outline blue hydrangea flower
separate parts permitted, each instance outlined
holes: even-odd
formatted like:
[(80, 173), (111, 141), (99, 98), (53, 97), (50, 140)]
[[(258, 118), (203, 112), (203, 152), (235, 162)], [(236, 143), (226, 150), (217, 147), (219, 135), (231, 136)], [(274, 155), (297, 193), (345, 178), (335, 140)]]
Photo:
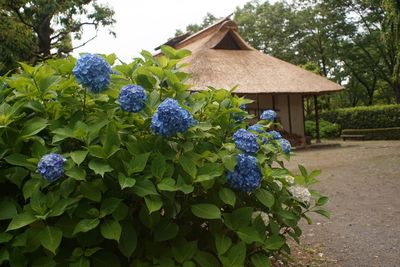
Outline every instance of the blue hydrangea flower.
[(152, 118), (151, 129), (154, 133), (165, 136), (171, 136), (179, 132), (185, 132), (196, 122), (193, 118), (191, 114), (187, 110), (182, 108), (176, 100), (169, 98), (167, 98), (159, 105), (156, 112)]
[(147, 96), (145, 91), (142, 86), (136, 85), (126, 85), (128, 86), (123, 87), (120, 92), (119, 99), (120, 105), (122, 110), (135, 113), (138, 112), (143, 109), (144, 106), (147, 99)]
[(261, 114), (260, 118), (261, 120), (265, 120), (273, 122), (276, 118), (277, 117), (277, 113), (273, 110), (266, 110)]
[(280, 141), (282, 150), (285, 154), (289, 154), (291, 150), (291, 145), (289, 141), (285, 139), (281, 139)]
[(271, 136), (274, 140), (277, 140), (282, 138), (281, 134), (277, 131), (275, 130), (273, 130), (266, 133)]
[(245, 111), (246, 109), (246, 104), (242, 104), (238, 107), (241, 109)]
[(78, 83), (79, 83), (91, 90), (92, 92), (97, 93), (103, 90), (108, 86), (110, 82), (110, 78), (111, 68), (109, 64), (101, 57), (97, 55), (86, 54), (79, 58), (73, 70), (73, 73)]
[(257, 152), (259, 148), (259, 144), (257, 142), (257, 136), (254, 134), (250, 132), (243, 129), (239, 129), (234, 133), (233, 138), (234, 141), (237, 148), (242, 150), (247, 153), (255, 153)]
[[(234, 113), (233, 119), (238, 122), (243, 122), (243, 118), (244, 119), (242, 114), (240, 114)], [(245, 111), (246, 109), (246, 104), (242, 104), (238, 107), (241, 109)]]
[(37, 172), (45, 178), (48, 182), (52, 182), (57, 180), (63, 176), (64, 172), (64, 165), (65, 159), (60, 154), (52, 153), (50, 154), (44, 155), (39, 162), (37, 168)]
[(248, 126), (248, 130), (254, 131), (261, 134), (264, 133), (264, 129), (262, 125), (258, 124), (255, 124), (251, 125), (249, 128)]
[(260, 186), (261, 180), (261, 172), (257, 164), (257, 159), (252, 156), (244, 154), (240, 154), (236, 157), (238, 161), (235, 167), (233, 172), (228, 172), (227, 176), (227, 180), (230, 187), (234, 189), (238, 189), (245, 192), (252, 192)]

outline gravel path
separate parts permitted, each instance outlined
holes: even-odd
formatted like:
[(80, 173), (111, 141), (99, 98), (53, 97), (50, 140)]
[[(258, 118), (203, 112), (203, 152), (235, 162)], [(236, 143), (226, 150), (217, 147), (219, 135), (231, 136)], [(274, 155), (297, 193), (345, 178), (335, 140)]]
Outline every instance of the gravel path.
[(400, 266), (400, 141), (368, 141), (350, 142), (341, 142), (341, 147), (334, 148), (309, 149), (296, 152), (287, 166), (294, 171), (299, 163), (305, 166), (308, 170), (315, 169), (321, 169), (320, 183), (313, 187), (331, 198), (327, 207), (332, 213), (331, 219), (327, 220), (320, 216), (312, 216), (315, 224), (303, 226), (304, 236), (302, 241), (306, 246), (317, 247), (329, 261), (321, 266), (386, 266), (391, 267)]

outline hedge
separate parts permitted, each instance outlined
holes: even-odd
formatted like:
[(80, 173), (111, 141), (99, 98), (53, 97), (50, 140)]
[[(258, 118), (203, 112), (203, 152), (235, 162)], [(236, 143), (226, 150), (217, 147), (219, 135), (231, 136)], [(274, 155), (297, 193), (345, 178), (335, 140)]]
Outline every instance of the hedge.
[(400, 127), (400, 105), (380, 105), (378, 106), (363, 106), (351, 108), (347, 108), (334, 110), (321, 113), (321, 118), (332, 123), (336, 123), (340, 125), (342, 129), (366, 129), (383, 128)]
[(346, 129), (342, 131), (342, 135), (365, 135), (365, 140), (400, 140), (400, 127), (395, 127), (391, 128), (387, 128), (367, 129)]
[[(323, 138), (339, 137), (340, 135), (340, 125), (333, 123), (331, 123), (325, 120), (320, 120), (319, 124), (320, 130), (320, 137)], [(316, 138), (316, 125), (315, 121), (307, 120), (306, 122), (305, 120), (306, 131), (306, 135), (311, 137)]]

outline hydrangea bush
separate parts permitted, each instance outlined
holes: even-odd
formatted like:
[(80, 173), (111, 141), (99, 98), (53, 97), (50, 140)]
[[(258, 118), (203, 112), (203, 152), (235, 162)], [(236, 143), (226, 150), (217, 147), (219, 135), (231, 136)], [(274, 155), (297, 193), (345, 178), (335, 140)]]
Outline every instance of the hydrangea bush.
[(189, 55), (189, 51), (176, 51), (169, 47), (162, 47), (164, 55), (156, 58), (147, 52), (129, 64), (114, 64), (115, 56), (84, 55), (77, 60), (73, 58), (50, 60), (34, 67), (23, 64), (20, 72), (10, 77), (1, 78), (0, 98), (0, 266), (108, 266), (202, 266), (269, 266), (274, 259), (285, 259), (290, 254), (289, 239), (299, 240), (301, 233), (298, 223), (303, 218), (311, 222), (307, 212), (316, 212), (329, 217), (328, 212), (322, 208), (328, 199), (306, 188), (315, 182), (319, 171), (308, 172), (300, 165), (300, 173), (291, 173), (283, 164), (290, 156), (290, 146), (281, 138), (276, 138), (267, 130), (278, 127), (269, 117), (259, 121), (259, 126), (247, 129), (246, 120), (252, 117), (241, 107), (250, 101), (231, 94), (228, 90), (210, 88), (192, 95), (186, 82), (190, 75), (180, 69), (180, 60)]

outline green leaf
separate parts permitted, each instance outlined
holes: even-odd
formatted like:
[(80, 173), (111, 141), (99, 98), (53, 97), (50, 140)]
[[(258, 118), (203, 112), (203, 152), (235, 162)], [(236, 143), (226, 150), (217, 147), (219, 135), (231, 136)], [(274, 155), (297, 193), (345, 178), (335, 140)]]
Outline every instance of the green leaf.
[(318, 206), (322, 206), (328, 203), (329, 199), (330, 198), (323, 196), (325, 197), (320, 197), (317, 202), (316, 205)]
[(232, 243), (231, 239), (228, 236), (219, 234), (215, 234), (214, 236), (215, 240), (215, 244), (218, 255), (222, 255), (231, 247)]
[(2, 243), (6, 243), (10, 241), (14, 236), (12, 234), (4, 232), (3, 232), (1, 233), (0, 234), (0, 244)]
[(157, 211), (162, 208), (163, 203), (161, 197), (157, 195), (148, 195), (144, 197), (146, 205), (149, 211), (149, 213), (151, 213), (155, 211)]
[(236, 196), (235, 194), (231, 189), (227, 188), (221, 188), (218, 194), (220, 199), (226, 204), (231, 205), (233, 208), (235, 205), (236, 200)]
[(129, 175), (136, 173), (142, 172), (145, 168), (149, 157), (151, 153), (149, 152), (147, 153), (139, 154), (135, 155), (134, 159), (130, 164)]
[(329, 211), (323, 209), (319, 209), (317, 210), (313, 210), (313, 212), (317, 213), (329, 219), (331, 215)]
[(98, 218), (94, 218), (96, 219), (82, 219), (75, 227), (73, 231), (73, 235), (74, 235), (80, 232), (87, 232), (97, 227), (99, 223), (100, 222)]
[(137, 234), (132, 222), (124, 221), (122, 223), (121, 221), (122, 230), (121, 237), (119, 243), (119, 248), (122, 254), (127, 257), (130, 258), (135, 250), (137, 245)]
[(192, 205), (191, 210), (194, 215), (200, 218), (207, 219), (219, 219), (221, 218), (221, 214), (220, 209), (216, 206), (212, 204), (199, 204), (195, 205)]
[(158, 193), (153, 183), (149, 180), (145, 180), (141, 181), (138, 181), (133, 188), (134, 193), (139, 196), (142, 197), (144, 197), (148, 195), (158, 195)]
[(153, 158), (151, 166), (151, 172), (154, 177), (161, 179), (163, 176), (166, 170), (166, 161), (164, 157), (160, 154), (155, 154), (157, 155)]
[(183, 154), (180, 158), (179, 163), (180, 161), (180, 164), (185, 171), (186, 172), (193, 178), (195, 178), (196, 177), (197, 169), (195, 162), (195, 159), (188, 154)]
[(129, 178), (124, 175), (125, 174), (119, 173), (118, 178), (118, 179), (121, 189), (129, 188), (133, 187), (136, 183), (136, 180), (133, 178)]
[(260, 253), (256, 253), (258, 254), (254, 254), (251, 258), (251, 262), (253, 263), (254, 267), (271, 267), (271, 263), (268, 256), (264, 255)]
[(308, 175), (307, 171), (304, 166), (303, 166), (299, 164), (298, 167), (303, 177), (308, 177)]
[(227, 155), (222, 158), (222, 161), (226, 169), (227, 168), (230, 172), (234, 171), (234, 169), (237, 163), (237, 157), (234, 155)]
[(220, 262), (218, 260), (215, 256), (210, 253), (202, 251), (198, 251), (194, 258), (197, 263), (202, 267), (217, 267), (221, 266)]
[(79, 188), (79, 190), (85, 198), (98, 202), (101, 200), (101, 191), (96, 187), (89, 183), (82, 183)]
[(103, 177), (106, 172), (110, 172), (114, 169), (105, 162), (100, 160), (94, 159), (89, 162), (89, 168), (93, 170), (95, 173), (100, 175)]
[(90, 267), (90, 260), (85, 257), (81, 256), (83, 257), (80, 257), (77, 261), (70, 263), (69, 267)]
[(283, 218), (290, 220), (296, 220), (298, 219), (297, 215), (292, 212), (284, 210), (282, 210), (277, 213), (277, 214)]
[(236, 210), (235, 210), (231, 213), (224, 213), (223, 218), (224, 216), (224, 223), (229, 229), (233, 230), (237, 230), (244, 227), (248, 226), (251, 220), (252, 214), (253, 212), (253, 208), (249, 207), (243, 207)]
[(164, 241), (169, 240), (173, 238), (178, 234), (179, 228), (176, 224), (170, 221), (165, 220), (160, 223), (160, 224), (156, 226), (154, 233), (154, 238), (156, 242)]
[(30, 179), (24, 184), (23, 189), (23, 194), (25, 199), (27, 199), (31, 197), (33, 193), (39, 191), (41, 186), (42, 180), (36, 179)]
[(100, 216), (101, 218), (105, 216), (113, 213), (118, 207), (122, 201), (122, 199), (111, 197), (110, 197), (103, 200), (100, 207)]
[(73, 199), (67, 198), (69, 199), (61, 199), (55, 203), (56, 204), (52, 207), (51, 208), (48, 217), (54, 217), (59, 216), (69, 209), (72, 206), (80, 200), (78, 199)]
[(86, 150), (78, 150), (80, 151), (76, 151), (70, 152), (70, 155), (73, 161), (79, 166), (85, 159), (88, 153), (88, 151)]
[(277, 235), (273, 235), (266, 239), (266, 240), (264, 243), (264, 247), (269, 250), (277, 250), (281, 248), (285, 243), (286, 241), (284, 237)]
[(91, 259), (92, 265), (90, 266), (101, 267), (120, 267), (121, 265), (118, 257), (112, 252), (108, 250), (106, 250), (102, 249), (104, 250), (99, 251), (92, 256)]
[(275, 202), (275, 199), (273, 194), (268, 191), (264, 189), (260, 188), (255, 193), (256, 198), (265, 206), (269, 208), (272, 208)]
[(18, 166), (26, 167), (27, 169), (34, 170), (36, 169), (36, 166), (28, 161), (29, 158), (27, 156), (20, 154), (11, 154), (5, 158), (5, 161), (10, 164)]
[(17, 215), (17, 211), (16, 204), (13, 200), (9, 199), (4, 199), (0, 200), (0, 220), (3, 220), (10, 219)]
[(204, 164), (200, 169), (199, 167), (198, 173), (196, 178), (196, 182), (199, 182), (211, 180), (222, 175), (224, 171), (224, 168), (218, 163), (208, 163)]
[(29, 212), (25, 211), (15, 216), (12, 220), (8, 226), (7, 231), (18, 229), (25, 226), (30, 224), (36, 221), (37, 219), (34, 215)]
[(19, 138), (23, 140), (35, 135), (44, 129), (48, 124), (47, 120), (39, 117), (34, 117), (34, 118), (24, 123), (24, 127), (22, 129), (20, 133)]
[(118, 242), (119, 242), (122, 230), (120, 225), (116, 220), (110, 219), (111, 220), (107, 220), (103, 221), (100, 227), (100, 231), (103, 237), (107, 239), (115, 240)]
[(231, 247), (225, 256), (220, 257), (224, 267), (234, 267), (245, 266), (244, 263), (246, 255), (246, 246), (244, 242), (241, 242)]
[(256, 242), (261, 242), (263, 241), (259, 234), (259, 232), (253, 227), (243, 227), (237, 231), (237, 233), (240, 239), (244, 241), (246, 244), (250, 244)]
[(40, 241), (43, 247), (47, 249), (53, 253), (54, 254), (56, 254), (56, 250), (59, 246), (61, 244), (62, 236), (62, 232), (59, 228), (50, 226), (46, 226), (40, 233)]
[(70, 177), (78, 181), (85, 181), (86, 179), (86, 171), (83, 169), (75, 166), (71, 169), (66, 171), (65, 174)]
[(172, 243), (172, 253), (176, 261), (182, 264), (183, 262), (191, 260), (194, 256), (197, 250), (197, 241), (193, 241), (189, 242), (184, 239), (178, 239), (178, 240)]

